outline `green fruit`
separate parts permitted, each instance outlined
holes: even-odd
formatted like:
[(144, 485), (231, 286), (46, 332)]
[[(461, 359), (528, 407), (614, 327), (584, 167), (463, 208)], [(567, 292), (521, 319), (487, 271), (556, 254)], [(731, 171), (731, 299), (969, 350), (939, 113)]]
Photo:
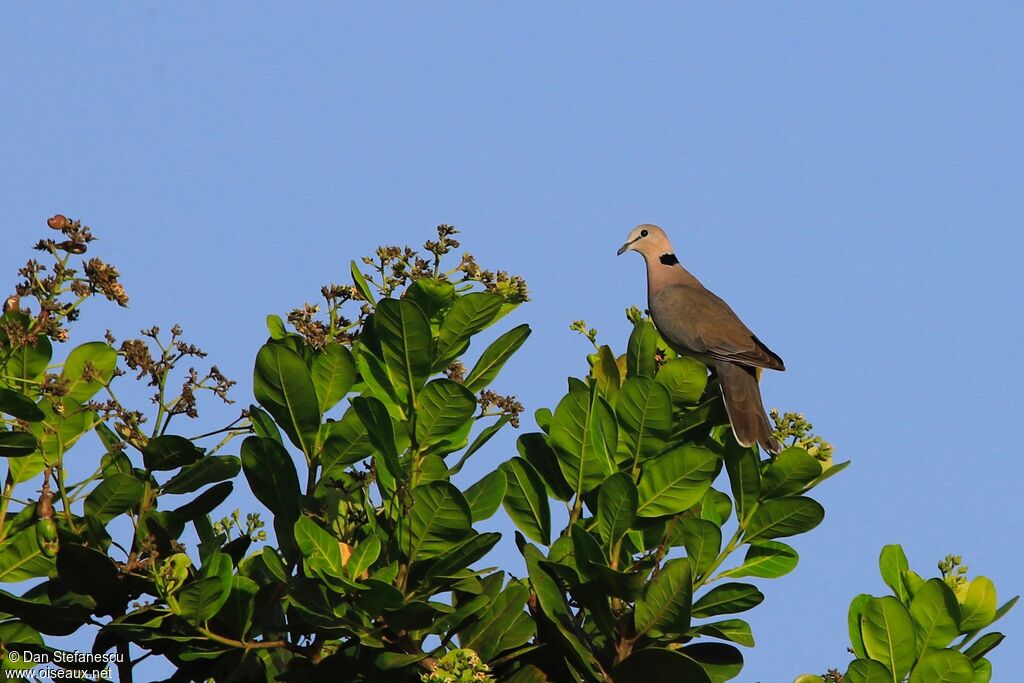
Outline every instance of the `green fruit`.
[(58, 537), (57, 530), (57, 526), (55, 522), (52, 518), (45, 518), (43, 519), (38, 519), (36, 523), (36, 528), (37, 538), (41, 544), (56, 541)]

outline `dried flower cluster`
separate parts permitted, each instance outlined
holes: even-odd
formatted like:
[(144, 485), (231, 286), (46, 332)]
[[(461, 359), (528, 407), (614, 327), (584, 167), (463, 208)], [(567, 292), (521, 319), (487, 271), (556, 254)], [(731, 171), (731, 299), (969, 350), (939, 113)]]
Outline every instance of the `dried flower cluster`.
[[(64, 239), (42, 239), (35, 245), (35, 249), (49, 253), (54, 262), (47, 266), (32, 258), (17, 272), (23, 280), (16, 285), (15, 294), (7, 297), (3, 306), (4, 313), (15, 312), (22, 316), (5, 316), (0, 328), (0, 345), (9, 345), (15, 348), (34, 345), (41, 335), (58, 342), (66, 342), (70, 336), (64, 322), (73, 322), (78, 318), (80, 305), (90, 296), (100, 294), (122, 306), (127, 306), (128, 296), (119, 280), (119, 273), (115, 267), (96, 258), (81, 262), (81, 272), (70, 265), (72, 256), (83, 255), (94, 238), (89, 227), (58, 214), (46, 221), (49, 227), (60, 232)], [(25, 298), (34, 298), (38, 306), (37, 312), (25, 304)]]
[[(482, 390), (479, 396), (478, 401), (483, 415), (497, 415), (509, 417), (509, 422), (514, 428), (518, 428), (520, 424), (520, 417), (525, 407), (518, 401), (514, 395), (503, 396), (489, 390)], [(493, 407), (497, 411), (491, 410)]]

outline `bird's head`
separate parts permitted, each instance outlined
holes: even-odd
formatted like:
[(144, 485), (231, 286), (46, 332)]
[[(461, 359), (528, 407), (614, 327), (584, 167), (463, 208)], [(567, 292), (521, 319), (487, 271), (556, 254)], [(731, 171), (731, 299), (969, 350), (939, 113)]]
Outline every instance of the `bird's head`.
[(625, 244), (616, 252), (619, 256), (627, 251), (635, 251), (640, 253), (646, 258), (659, 258), (663, 255), (673, 253), (672, 247), (665, 233), (660, 227), (650, 224), (641, 224), (632, 229)]

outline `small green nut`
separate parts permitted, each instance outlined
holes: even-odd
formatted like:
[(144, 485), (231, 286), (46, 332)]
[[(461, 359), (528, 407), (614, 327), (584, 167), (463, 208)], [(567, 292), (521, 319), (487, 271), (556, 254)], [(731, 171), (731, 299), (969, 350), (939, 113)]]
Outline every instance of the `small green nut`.
[(57, 526), (55, 521), (51, 518), (37, 519), (36, 528), (37, 539), (40, 544), (55, 542), (58, 537)]

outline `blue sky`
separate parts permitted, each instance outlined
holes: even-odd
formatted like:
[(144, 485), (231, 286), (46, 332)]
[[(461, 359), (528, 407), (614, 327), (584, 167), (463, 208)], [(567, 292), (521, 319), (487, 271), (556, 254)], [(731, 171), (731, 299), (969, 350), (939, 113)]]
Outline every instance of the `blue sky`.
[[(481, 263), (525, 275), (534, 296), (508, 323), (530, 322), (535, 332), (499, 382), (531, 410), (556, 404), (568, 374), (583, 374), (587, 343), (566, 328), (583, 317), (620, 350), (629, 330), (622, 311), (646, 296), (640, 258), (613, 255), (633, 224), (655, 221), (668, 229), (682, 263), (731, 304), (753, 330), (786, 360), (787, 372), (764, 377), (765, 404), (804, 412), (853, 466), (820, 490), (828, 514), (821, 528), (795, 543), (803, 559), (794, 574), (763, 585), (768, 599), (749, 616), (758, 642), (739, 680), (773, 682), (847, 663), (846, 607), (855, 593), (883, 591), (876, 560), (883, 543), (903, 542), (914, 567), (927, 574), (947, 552), (963, 554), (972, 571), (995, 579), (1002, 600), (1022, 591), (1020, 414), (1024, 225), (1024, 8), (1010, 4), (781, 3), (776, 5), (649, 3), (624, 11), (613, 3), (391, 5), (386, 9), (352, 4), (188, 3), (6, 6), (0, 16), (0, 202), (3, 206), (0, 269), (9, 284), (53, 212), (83, 218), (101, 239), (94, 251), (121, 268), (133, 305), (125, 311), (93, 306), (76, 333), (77, 342), (98, 337), (107, 326), (124, 338), (144, 326), (180, 324), (238, 384), (236, 399), (249, 402), (252, 358), (265, 337), (263, 317), (315, 298), (323, 282), (344, 280), (347, 262), (381, 243), (421, 243), (439, 222), (455, 224)], [(1024, 667), (1024, 612), (1018, 610), (998, 625), (1010, 638), (992, 656), (997, 681)], [(512, 435), (477, 458), (467, 482), (513, 454)], [(211, 410), (196, 434), (230, 413)], [(518, 563), (510, 538), (499, 558)], [(258, 505), (239, 495), (232, 506)]]

